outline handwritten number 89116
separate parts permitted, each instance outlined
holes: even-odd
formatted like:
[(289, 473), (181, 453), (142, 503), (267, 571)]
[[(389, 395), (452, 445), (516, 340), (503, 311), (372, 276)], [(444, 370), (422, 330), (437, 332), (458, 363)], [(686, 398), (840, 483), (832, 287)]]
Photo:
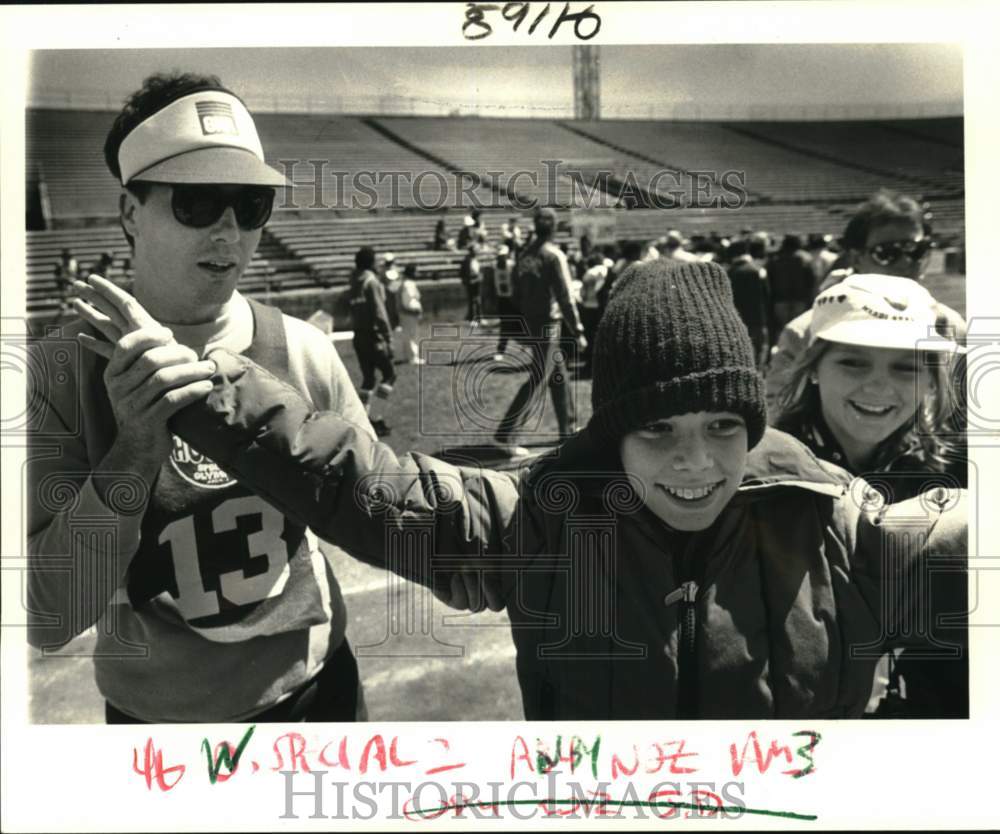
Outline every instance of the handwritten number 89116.
[[(503, 18), (513, 24), (512, 28), (516, 32), (522, 24), (531, 14), (531, 2), (511, 2), (503, 5), (478, 3), (467, 3), (466, 15), (462, 30), (464, 37), (469, 40), (481, 40), (492, 34), (494, 28), (485, 20), (487, 12), (500, 11)], [(552, 39), (563, 24), (572, 21), (575, 35), (579, 40), (590, 40), (599, 33), (601, 26), (601, 17), (593, 12), (593, 3), (580, 12), (570, 12), (570, 3), (567, 2), (548, 33), (548, 39)], [(530, 36), (536, 29), (549, 14), (552, 4), (547, 2), (540, 13), (535, 16), (527, 30)], [(585, 23), (590, 23), (592, 27), (588, 33), (583, 30)]]

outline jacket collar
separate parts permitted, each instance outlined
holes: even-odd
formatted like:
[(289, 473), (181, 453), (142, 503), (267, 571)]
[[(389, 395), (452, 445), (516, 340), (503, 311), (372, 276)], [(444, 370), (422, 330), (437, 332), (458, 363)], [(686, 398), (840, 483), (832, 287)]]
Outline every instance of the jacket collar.
[[(863, 474), (854, 470), (851, 466), (846, 454), (820, 413), (807, 417), (800, 417), (793, 423), (789, 423), (787, 427), (792, 434), (803, 442), (816, 457), (830, 461), (854, 474)], [(872, 456), (870, 465), (864, 469), (866, 473), (883, 472), (890, 471), (898, 460), (921, 452), (920, 442), (914, 435), (913, 424), (905, 424), (880, 443)]]
[(747, 469), (740, 488), (741, 492), (757, 491), (763, 488), (783, 486), (799, 487), (824, 494), (837, 496), (843, 493), (853, 477), (841, 468), (823, 464), (807, 446), (792, 436), (773, 428), (768, 428), (758, 446), (753, 449), (748, 457)]

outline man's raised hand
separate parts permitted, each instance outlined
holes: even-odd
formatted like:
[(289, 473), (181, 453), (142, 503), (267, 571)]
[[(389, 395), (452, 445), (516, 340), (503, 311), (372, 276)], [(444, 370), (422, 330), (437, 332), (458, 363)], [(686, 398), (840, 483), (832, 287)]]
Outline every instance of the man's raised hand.
[(110, 452), (115, 466), (152, 475), (170, 452), (173, 443), (166, 423), (174, 413), (207, 395), (212, 389), (211, 376), (215, 369), (214, 362), (200, 359), (194, 350), (176, 342), (171, 331), (157, 322), (132, 296), (99, 276), (90, 276), (89, 282), (73, 282), (79, 297), (74, 299), (74, 307), (81, 316), (106, 338), (106, 342), (86, 334), (79, 336), (83, 346), (108, 359), (104, 380), (118, 428), (115, 444)]

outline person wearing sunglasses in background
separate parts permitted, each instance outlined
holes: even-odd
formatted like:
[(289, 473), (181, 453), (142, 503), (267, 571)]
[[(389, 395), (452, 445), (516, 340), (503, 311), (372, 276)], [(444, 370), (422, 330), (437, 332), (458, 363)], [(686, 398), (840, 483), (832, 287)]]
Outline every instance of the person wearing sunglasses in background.
[[(261, 721), (351, 721), (365, 716), (356, 663), (345, 638), (346, 613), (340, 588), (313, 535), (240, 486), (230, 475), (170, 432), (167, 419), (211, 390), (212, 362), (200, 360), (207, 350), (224, 346), (272, 369), (318, 407), (342, 410), (362, 432), (375, 436), (341, 359), (320, 330), (242, 296), (236, 286), (250, 263), (285, 177), (267, 165), (252, 117), (241, 100), (212, 75), (152, 75), (127, 101), (111, 128), (104, 147), (106, 165), (121, 184), (120, 222), (134, 255), (134, 300), (148, 311), (141, 327), (118, 341), (105, 359), (84, 350), (70, 383), (29, 392), (43, 415), (30, 441), (29, 518), (28, 639), (36, 647), (58, 647), (96, 623), (95, 674), (109, 723)], [(44, 352), (63, 349), (67, 338), (93, 342), (94, 329), (77, 320), (56, 339), (41, 341)], [(114, 533), (81, 538), (80, 523), (96, 518)]]
[[(820, 292), (854, 274), (893, 275), (922, 282), (933, 244), (923, 220), (923, 208), (913, 198), (882, 189), (862, 204), (846, 226), (843, 238), (848, 264), (847, 269), (834, 269), (819, 287)], [(806, 348), (813, 311), (809, 309), (789, 322), (782, 330), (771, 358), (766, 378), (766, 390), (769, 413), (776, 414), (781, 393), (788, 383), (791, 370)], [(963, 344), (966, 332), (966, 323), (960, 314), (943, 304), (937, 303), (938, 329), (942, 336), (950, 336)]]

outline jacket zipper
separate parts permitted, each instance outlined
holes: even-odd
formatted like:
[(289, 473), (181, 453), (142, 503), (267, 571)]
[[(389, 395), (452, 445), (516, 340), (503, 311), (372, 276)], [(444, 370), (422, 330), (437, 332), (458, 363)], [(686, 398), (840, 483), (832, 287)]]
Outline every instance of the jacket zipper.
[(698, 710), (697, 673), (695, 662), (697, 619), (697, 608), (696, 604), (698, 585), (693, 581), (686, 581), (677, 589), (666, 597), (665, 601), (668, 605), (679, 602), (678, 670), (677, 689), (677, 719), (696, 719)]

